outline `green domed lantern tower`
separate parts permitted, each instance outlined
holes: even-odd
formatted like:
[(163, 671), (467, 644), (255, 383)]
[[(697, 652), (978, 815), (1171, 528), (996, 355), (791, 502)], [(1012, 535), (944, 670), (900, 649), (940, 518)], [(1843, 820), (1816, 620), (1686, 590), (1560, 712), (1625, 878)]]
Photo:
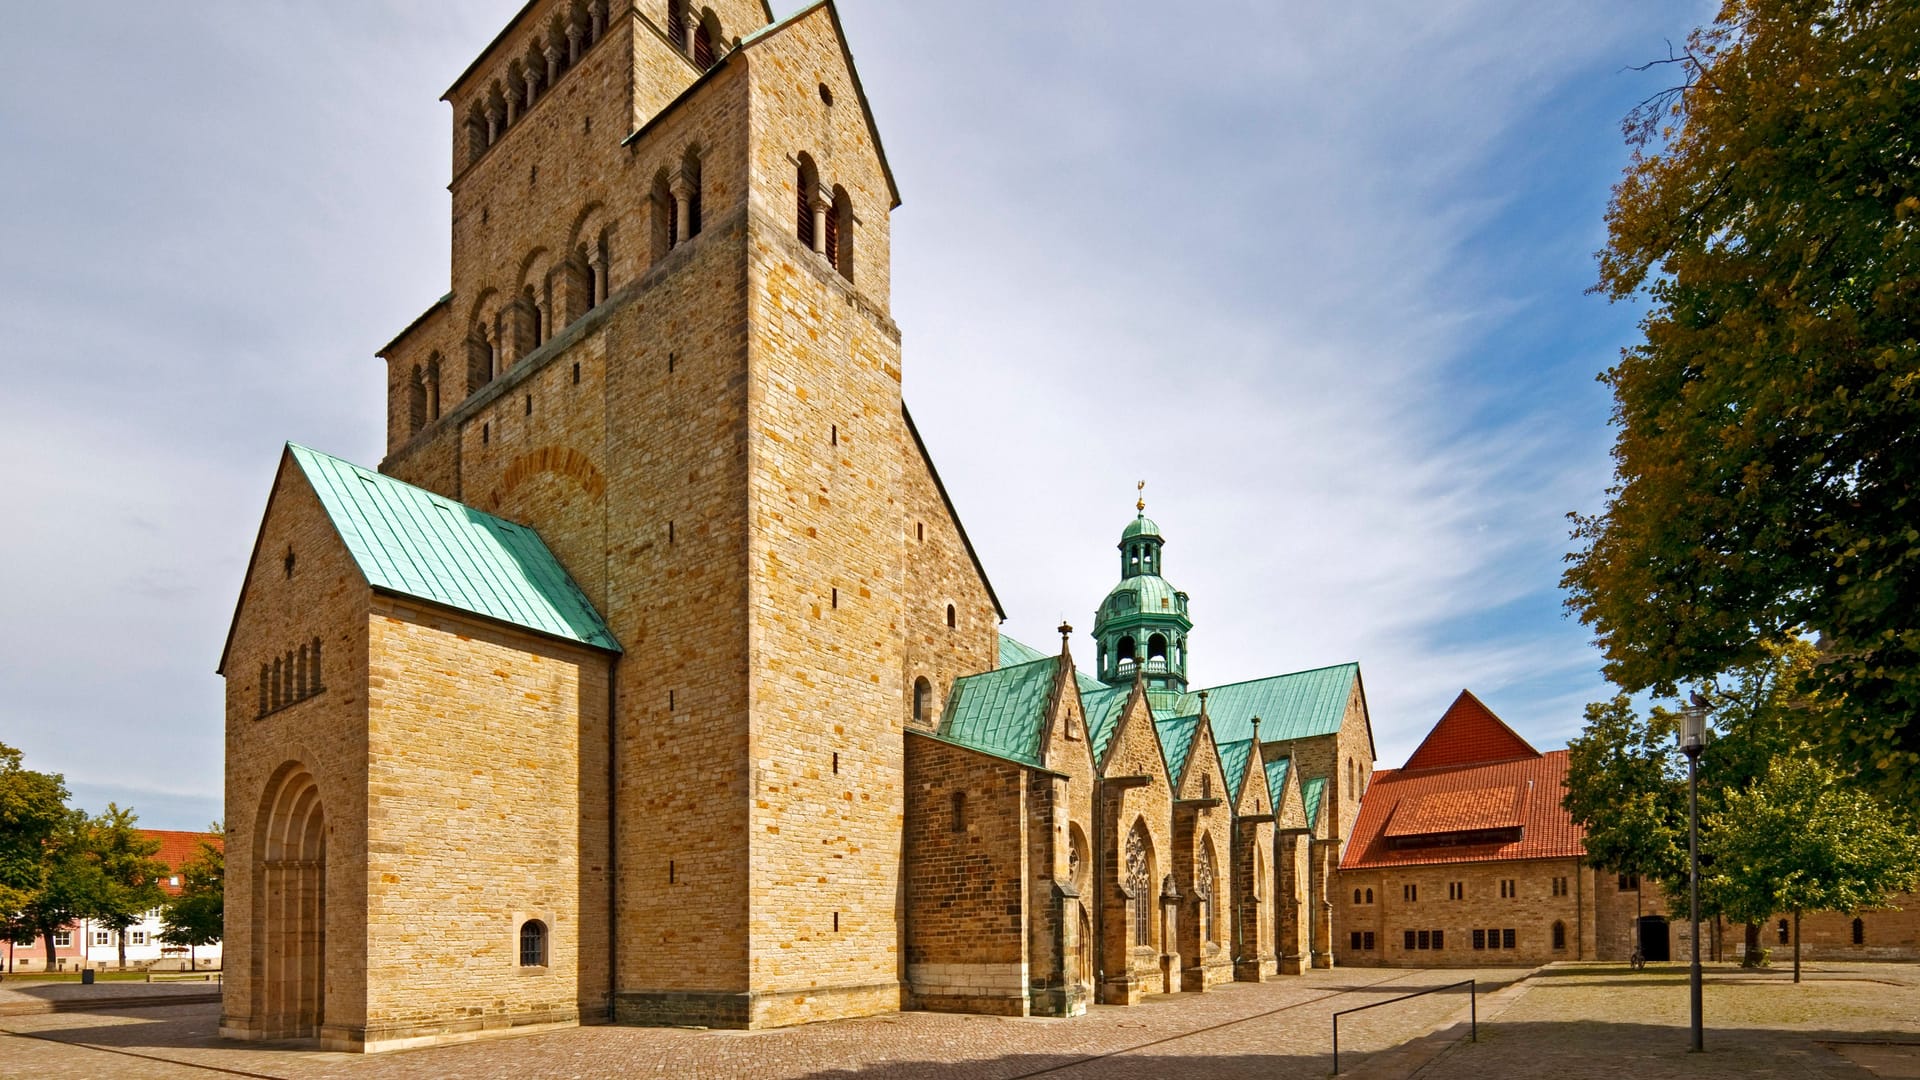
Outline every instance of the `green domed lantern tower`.
[(1144, 497), (1137, 502), (1137, 518), (1124, 529), (1119, 545), (1121, 556), (1121, 580), (1106, 596), (1095, 615), (1093, 634), (1097, 643), (1097, 675), (1102, 682), (1118, 686), (1131, 684), (1137, 673), (1143, 675), (1149, 690), (1184, 694), (1187, 685), (1188, 637), (1192, 625), (1188, 611), (1188, 597), (1161, 576), (1164, 539), (1156, 523), (1144, 516)]

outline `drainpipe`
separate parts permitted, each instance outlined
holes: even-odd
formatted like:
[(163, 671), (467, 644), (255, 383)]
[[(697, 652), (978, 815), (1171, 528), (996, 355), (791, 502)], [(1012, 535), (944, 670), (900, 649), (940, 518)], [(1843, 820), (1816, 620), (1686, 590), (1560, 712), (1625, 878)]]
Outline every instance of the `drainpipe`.
[(606, 861), (608, 880), (608, 931), (609, 997), (607, 1005), (607, 1018), (610, 1023), (616, 1021), (619, 947), (618, 922), (618, 761), (617, 660), (608, 664), (608, 744), (609, 758), (607, 763), (609, 848)]

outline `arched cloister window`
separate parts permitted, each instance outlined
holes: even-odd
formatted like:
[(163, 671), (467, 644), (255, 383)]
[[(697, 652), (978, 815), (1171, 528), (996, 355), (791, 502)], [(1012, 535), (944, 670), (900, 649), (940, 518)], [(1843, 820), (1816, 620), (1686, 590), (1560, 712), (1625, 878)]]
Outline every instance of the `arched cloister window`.
[(688, 48), (688, 7), (687, 0), (670, 0), (667, 19), (667, 32), (670, 42), (684, 53)]
[(704, 9), (694, 29), (693, 58), (695, 65), (703, 72), (712, 68), (718, 59), (717, 47), (723, 40), (718, 21), (710, 9)]
[(1552, 949), (1556, 951), (1564, 951), (1566, 947), (1566, 927), (1564, 922), (1557, 921), (1552, 924), (1551, 935)]
[(425, 379), (427, 414), (428, 421), (437, 421), (441, 414), (441, 378), (442, 358), (440, 352), (436, 351), (430, 355), (426, 370)]
[(425, 376), (420, 365), (415, 365), (408, 380), (407, 391), (408, 434), (417, 434), (425, 426), (427, 418), (427, 392)]
[(1362, 891), (1356, 888), (1353, 892), (1353, 902), (1356, 906), (1362, 903)]
[(470, 108), (466, 120), (468, 159), (469, 164), (478, 159), (491, 144), (486, 114), (478, 100)]
[(1134, 947), (1153, 946), (1154, 927), (1153, 910), (1153, 884), (1154, 880), (1152, 846), (1143, 820), (1136, 820), (1126, 843), (1126, 884), (1131, 896), (1129, 902), (1129, 917), (1133, 925), (1131, 937)]
[(803, 247), (817, 251), (822, 250), (818, 242), (824, 240), (816, 228), (816, 204), (820, 185), (817, 167), (810, 155), (803, 153), (798, 156), (796, 175), (796, 235)]
[(472, 394), (485, 386), (493, 379), (495, 364), (495, 348), (489, 328), (483, 322), (476, 322), (470, 331), (467, 343), (468, 358), (467, 367), (467, 393)]
[(1365, 890), (1365, 902), (1371, 905), (1374, 901), (1373, 889), (1369, 888)]
[(851, 283), (854, 279), (853, 263), (854, 223), (850, 198), (843, 187), (834, 185), (829, 212), (825, 215), (826, 237), (823, 249), (829, 261), (845, 280)]
[(299, 649), (296, 667), (296, 674), (293, 697), (296, 701), (305, 699), (310, 694), (308, 673), (309, 653), (308, 646), (302, 644)]
[(322, 674), (322, 639), (317, 636), (312, 639), (311, 646), (311, 655), (309, 667), (309, 693), (317, 694), (325, 690), (324, 680)]
[(1167, 656), (1167, 638), (1163, 635), (1157, 633), (1150, 636), (1148, 643), (1148, 656), (1149, 660), (1165, 661)]
[(271, 708), (277, 709), (284, 703), (282, 662), (277, 656), (273, 662), (270, 699)]
[(913, 718), (915, 722), (924, 724), (931, 722), (932, 691), (931, 682), (923, 676), (916, 679), (913, 690)]
[(260, 671), (258, 715), (264, 716), (271, 708), (271, 693), (270, 684), (271, 670), (268, 665), (262, 663)]
[(519, 965), (523, 967), (548, 967), (549, 932), (545, 923), (537, 919), (529, 919), (521, 925), (519, 937)]

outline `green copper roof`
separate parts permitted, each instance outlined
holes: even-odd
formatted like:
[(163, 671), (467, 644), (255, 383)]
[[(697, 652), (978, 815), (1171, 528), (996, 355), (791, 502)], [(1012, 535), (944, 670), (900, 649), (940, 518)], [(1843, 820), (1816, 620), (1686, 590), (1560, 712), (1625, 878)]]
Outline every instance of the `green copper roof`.
[(1145, 518), (1143, 511), (1124, 530), (1121, 538), (1123, 542), (1130, 539), (1143, 536), (1158, 537), (1162, 536), (1159, 526), (1151, 519)]
[(999, 637), (999, 667), (1006, 668), (1049, 658), (1045, 654), (1003, 633)]
[(289, 443), (288, 450), (308, 480), (345, 545), (370, 586), (609, 651), (620, 648), (598, 613), (538, 535), (530, 529), (308, 448)]
[(1094, 690), (1082, 689), (1082, 703), (1095, 761), (1102, 762), (1117, 729), (1118, 720), (1125, 707), (1130, 691), (1128, 687), (1104, 687)]
[(1301, 785), (1302, 797), (1308, 828), (1316, 827), (1323, 793), (1326, 783), (1326, 778), (1318, 777), (1304, 780)]
[(1156, 721), (1154, 726), (1161, 743), (1170, 773), (1170, 781), (1177, 786), (1184, 774), (1184, 769), (1192, 748), (1199, 721), (1197, 715)]
[(1251, 751), (1252, 743), (1250, 738), (1229, 743), (1219, 744), (1217, 748), (1226, 777), (1230, 801), (1237, 806), (1239, 801), (1247, 770), (1247, 761)]
[(1040, 740), (1057, 667), (1057, 658), (1042, 659), (955, 680), (937, 736), (944, 740), (1033, 766), (1040, 767)]
[(1264, 767), (1266, 775), (1269, 794), (1274, 804), (1272, 808), (1276, 814), (1280, 811), (1283, 802), (1285, 787), (1290, 766), (1290, 758), (1281, 758), (1265, 763)]
[[(1111, 621), (1131, 622), (1136, 617), (1161, 616), (1182, 621), (1189, 625), (1187, 606), (1181, 599), (1179, 590), (1163, 577), (1155, 574), (1138, 574), (1121, 579), (1106, 595), (1096, 613), (1096, 634)], [(1144, 657), (1146, 642), (1142, 639), (1138, 644)]]
[[(1208, 715), (1218, 740), (1235, 741), (1252, 737), (1252, 717), (1261, 718), (1260, 738), (1264, 744), (1331, 734), (1339, 731), (1359, 669), (1357, 662), (1338, 665), (1208, 689)], [(1197, 692), (1184, 694), (1178, 712), (1198, 712)]]

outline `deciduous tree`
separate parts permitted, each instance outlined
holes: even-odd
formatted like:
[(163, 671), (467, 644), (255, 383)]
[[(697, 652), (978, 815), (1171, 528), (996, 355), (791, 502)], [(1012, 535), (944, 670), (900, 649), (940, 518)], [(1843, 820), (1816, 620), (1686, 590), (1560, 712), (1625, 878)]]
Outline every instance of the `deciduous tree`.
[(166, 903), (163, 909), (163, 923), (160, 939), (167, 944), (187, 947), (190, 952), (190, 966), (197, 969), (197, 948), (220, 941), (224, 933), (224, 851), (220, 825), (216, 823), (211, 829), (215, 838), (202, 840), (197, 851), (179, 870), (182, 881), (181, 892)]
[(1597, 289), (1615, 299), (1645, 298), (1644, 336), (1602, 378), (1614, 393), (1616, 483), (1601, 514), (1575, 518), (1576, 549), (1563, 580), (1570, 608), (1595, 631), (1615, 684), (1666, 695), (1761, 657), (1764, 646), (1810, 632), (1821, 646), (1806, 683), (1830, 704), (1824, 738), (1846, 769), (1874, 781), (1888, 798), (1914, 801), (1920, 781), (1920, 313), (1920, 5), (1890, 0), (1725, 0), (1715, 23), (1694, 32), (1669, 65), (1677, 85), (1645, 102), (1627, 121), (1635, 154), (1611, 201)]

